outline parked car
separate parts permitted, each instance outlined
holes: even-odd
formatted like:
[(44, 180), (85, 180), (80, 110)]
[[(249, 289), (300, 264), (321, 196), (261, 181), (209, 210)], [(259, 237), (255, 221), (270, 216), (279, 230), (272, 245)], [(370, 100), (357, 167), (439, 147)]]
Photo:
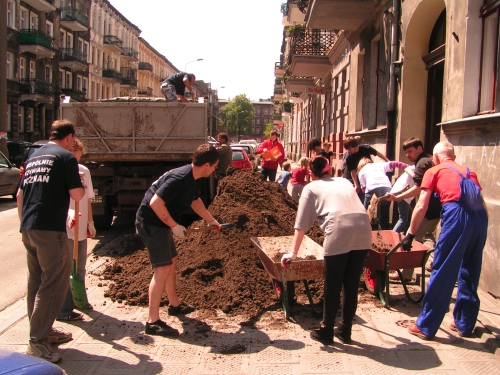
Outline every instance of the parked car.
[(0, 375), (6, 374), (11, 375), (63, 375), (64, 373), (62, 369), (58, 366), (41, 359), (28, 355), (11, 351), (0, 349)]
[(20, 169), (16, 168), (7, 158), (1, 151), (0, 154), (0, 196), (11, 195), (14, 200), (16, 200), (16, 195), (20, 180)]
[(253, 166), (249, 159), (248, 155), (242, 147), (232, 147), (232, 164), (235, 168), (246, 169), (253, 169)]
[(9, 160), (18, 168), (19, 168), (29, 147), (31, 144), (30, 142), (22, 141), (11, 140), (7, 140), (7, 148), (9, 152)]
[(25, 168), (25, 164), (26, 162), (36, 150), (49, 142), (48, 140), (40, 140), (30, 145), (24, 155), (24, 158), (19, 168), (20, 170), (20, 177), (22, 178), (24, 174)]
[(259, 143), (255, 140), (253, 139), (249, 139), (251, 140), (240, 140), (239, 144), (250, 144), (254, 146), (255, 147), (257, 147)]
[(260, 155), (255, 153), (255, 149), (256, 150), (254, 146), (250, 144), (235, 144), (231, 145), (231, 148), (237, 147), (238, 148), (243, 148), (247, 154), (254, 170), (258, 169), (260, 159)]

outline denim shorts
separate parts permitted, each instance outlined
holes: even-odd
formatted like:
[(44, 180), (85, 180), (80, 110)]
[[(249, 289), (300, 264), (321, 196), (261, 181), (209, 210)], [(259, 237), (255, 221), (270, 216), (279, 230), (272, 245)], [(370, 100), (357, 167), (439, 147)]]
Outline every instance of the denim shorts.
[(153, 269), (159, 267), (172, 265), (172, 259), (178, 255), (176, 251), (171, 229), (167, 227), (162, 227), (152, 226), (136, 221), (136, 229), (137, 233), (141, 238), (147, 248), (150, 261)]
[(162, 94), (164, 95), (167, 102), (175, 102), (179, 99), (177, 99), (177, 95), (175, 90), (175, 86), (171, 84), (166, 84), (168, 85), (162, 85), (161, 90)]

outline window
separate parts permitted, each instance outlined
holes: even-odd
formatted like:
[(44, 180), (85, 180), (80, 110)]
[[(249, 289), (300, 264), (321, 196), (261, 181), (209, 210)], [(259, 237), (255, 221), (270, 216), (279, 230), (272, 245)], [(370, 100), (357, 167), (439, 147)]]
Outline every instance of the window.
[(7, 26), (11, 28), (14, 28), (15, 19), (14, 6), (14, 2), (12, 1), (8, 1), (7, 4)]
[(64, 70), (59, 70), (59, 77), (60, 87), (62, 88), (66, 88), (64, 78), (65, 73)]
[(38, 30), (38, 15), (35, 14), (31, 14), (30, 17), (30, 29), (34, 30)]
[(19, 117), (19, 121), (18, 132), (24, 132), (25, 116), (24, 108), (23, 106), (19, 106), (18, 109)]
[(82, 77), (78, 75), (77, 78), (77, 85), (76, 89), (80, 91), (82, 91)]
[(71, 89), (72, 87), (72, 74), (70, 72), (66, 72), (65, 77), (65, 86), (67, 89)]
[(87, 62), (90, 62), (88, 61), (89, 49), (89, 44), (88, 42), (84, 42), (83, 47), (83, 51), (84, 57)]
[(261, 128), (257, 127), (255, 129), (255, 134), (260, 134), (260, 129)]
[(495, 85), (497, 77), (496, 67), (498, 50), (497, 49), (499, 26), (498, 7), (488, 14), (484, 15), (483, 20), (482, 50), (481, 61), (480, 95), (479, 104), (479, 112), (490, 112), (495, 110)]
[(260, 125), (260, 119), (256, 119), (256, 125)]
[(83, 52), (83, 40), (79, 38), (78, 39), (78, 50), (79, 52)]
[(34, 113), (34, 108), (28, 108), (28, 126), (26, 129), (27, 132), (32, 132), (34, 128), (34, 122), (35, 118)]
[(87, 78), (83, 78), (83, 84), (82, 91), (83, 91), (85, 96), (87, 96), (88, 80)]
[(7, 67), (6, 65), (7, 72), (6, 70), (7, 75), (7, 79), (14, 79), (14, 57), (13, 53), (9, 52), (7, 52)]
[(20, 29), (28, 29), (28, 10), (25, 8), (21, 7), (20, 10)]
[(12, 119), (11, 120), (12, 112), (12, 106), (9, 102), (7, 105), (7, 131), (11, 131)]
[(29, 78), (35, 78), (36, 74), (36, 70), (35, 63), (34, 61), (30, 61), (30, 67)]
[(52, 83), (52, 67), (48, 65), (46, 65), (45, 68), (45, 81), (49, 83)]
[(52, 38), (54, 34), (53, 26), (52, 22), (46, 21), (46, 33), (48, 36)]
[(268, 111), (266, 108), (264, 111), (264, 115), (268, 116), (266, 115), (268, 115)]
[(26, 78), (26, 58), (22, 57), (20, 57), (19, 68), (19, 78), (22, 79)]
[(66, 48), (65, 41), (66, 43), (66, 33), (65, 31), (61, 29), (60, 32), (60, 38), (59, 42), (60, 48)]
[(67, 34), (66, 43), (66, 48), (73, 48), (73, 35), (70, 33)]

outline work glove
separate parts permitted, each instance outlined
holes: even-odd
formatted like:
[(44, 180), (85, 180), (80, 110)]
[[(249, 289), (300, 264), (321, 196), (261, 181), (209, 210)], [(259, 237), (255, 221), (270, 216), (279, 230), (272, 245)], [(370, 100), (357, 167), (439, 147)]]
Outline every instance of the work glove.
[(287, 268), (287, 267), (291, 262), (297, 258), (297, 254), (293, 252), (292, 253), (286, 254), (283, 255), (281, 261), (282, 266), (283, 268)]
[(412, 247), (412, 243), (414, 238), (414, 235), (410, 233), (408, 233), (402, 240), (402, 249), (405, 251), (410, 251)]
[(184, 238), (186, 233), (186, 229), (184, 226), (177, 224), (175, 226), (171, 227), (172, 232), (174, 236), (176, 236), (180, 238)]
[(96, 235), (96, 230), (94, 225), (94, 221), (90, 221), (88, 222), (87, 231), (87, 237), (92, 238), (94, 238)]
[(208, 222), (208, 225), (210, 226), (214, 226), (217, 228), (214, 228), (215, 231), (220, 232), (220, 226), (219, 222), (215, 219), (211, 220), (213, 221)]
[[(76, 223), (75, 210), (73, 209), (69, 209), (68, 212), (67, 224), (70, 229), (72, 229), (75, 227)], [(79, 216), (81, 216), (81, 213), (79, 213)]]
[(267, 148), (263, 148), (263, 151), (264, 153), (268, 151), (268, 149)]

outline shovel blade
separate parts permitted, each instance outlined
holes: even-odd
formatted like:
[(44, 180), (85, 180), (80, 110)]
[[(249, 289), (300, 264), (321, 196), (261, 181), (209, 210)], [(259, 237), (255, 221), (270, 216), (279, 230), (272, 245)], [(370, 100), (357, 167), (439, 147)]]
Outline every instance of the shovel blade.
[(74, 303), (77, 308), (81, 309), (85, 309), (88, 305), (88, 301), (86, 293), (85, 285), (84, 281), (77, 278), (75, 267), (75, 263), (73, 263), (73, 273), (70, 277), (70, 287), (72, 294)]

